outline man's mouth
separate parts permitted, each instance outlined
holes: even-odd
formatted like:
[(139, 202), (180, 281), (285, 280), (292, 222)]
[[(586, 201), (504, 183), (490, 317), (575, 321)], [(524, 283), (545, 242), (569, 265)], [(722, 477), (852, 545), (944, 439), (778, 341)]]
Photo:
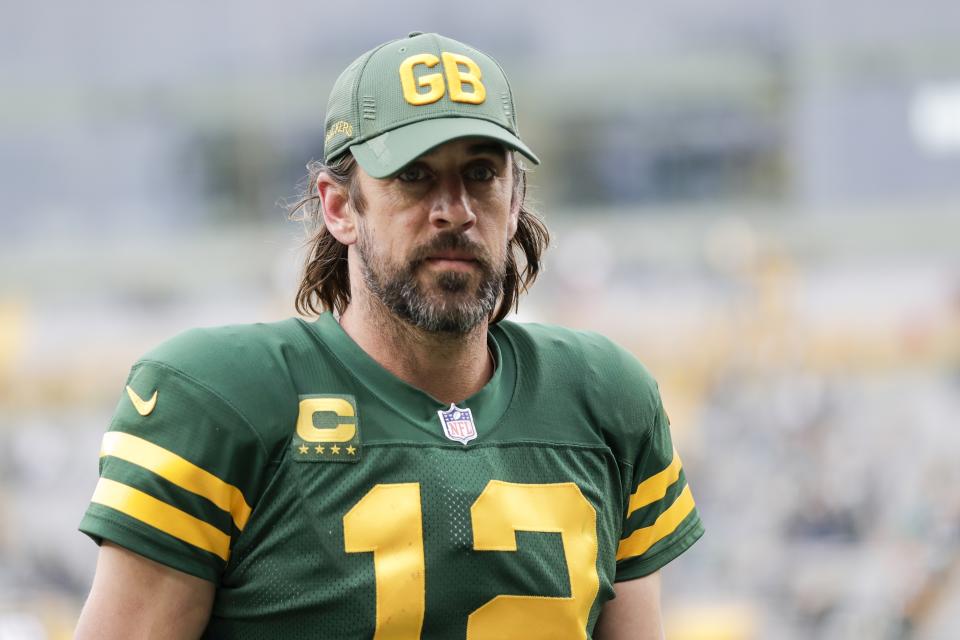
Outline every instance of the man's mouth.
[(479, 262), (471, 254), (460, 252), (442, 252), (429, 256), (425, 259), (425, 263), (436, 268), (448, 270), (469, 270), (479, 267)]
[(475, 271), (487, 271), (488, 263), (482, 248), (462, 235), (456, 234), (444, 234), (437, 237), (430, 243), (422, 247), (416, 262), (430, 271), (439, 272), (471, 273)]

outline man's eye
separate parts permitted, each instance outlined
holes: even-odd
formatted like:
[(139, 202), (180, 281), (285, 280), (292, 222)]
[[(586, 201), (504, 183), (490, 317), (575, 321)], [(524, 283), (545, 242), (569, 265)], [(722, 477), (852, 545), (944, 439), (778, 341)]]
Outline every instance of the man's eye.
[(402, 169), (395, 177), (402, 182), (416, 182), (424, 180), (428, 177), (426, 170), (421, 166), (414, 165)]
[(486, 165), (476, 165), (471, 167), (467, 171), (467, 178), (473, 181), (478, 181), (483, 182), (491, 180), (496, 177), (496, 172), (490, 167)]

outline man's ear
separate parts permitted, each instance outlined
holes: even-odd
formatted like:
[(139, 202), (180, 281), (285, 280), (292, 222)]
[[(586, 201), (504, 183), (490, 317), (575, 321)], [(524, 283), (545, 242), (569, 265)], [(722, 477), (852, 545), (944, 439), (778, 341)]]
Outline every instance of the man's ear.
[(508, 237), (511, 241), (516, 233), (518, 226), (519, 214), (521, 206), (520, 199), (518, 197), (515, 202), (511, 202), (508, 224)]
[(324, 224), (328, 231), (341, 243), (348, 246), (356, 243), (357, 239), (355, 212), (353, 207), (349, 204), (347, 189), (333, 180), (327, 173), (321, 172), (317, 178), (317, 191), (321, 201)]
[[(518, 226), (519, 215), (526, 189), (526, 184), (524, 183), (523, 187), (518, 191), (515, 184), (513, 192), (514, 195), (511, 199), (508, 223), (508, 238), (512, 240), (517, 230)], [(511, 158), (511, 162), (516, 162), (516, 158)], [(525, 181), (525, 177), (522, 175), (520, 179)]]

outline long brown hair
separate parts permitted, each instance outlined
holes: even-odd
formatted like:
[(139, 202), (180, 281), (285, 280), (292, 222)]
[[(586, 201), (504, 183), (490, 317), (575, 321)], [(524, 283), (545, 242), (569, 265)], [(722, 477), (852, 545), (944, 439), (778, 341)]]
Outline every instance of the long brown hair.
[[(354, 174), (356, 170), (356, 161), (351, 153), (345, 153), (327, 165), (319, 161), (311, 161), (307, 166), (308, 173), (302, 194), (290, 207), (291, 218), (304, 221), (310, 230), (307, 245), (311, 246), (305, 265), (295, 301), (296, 310), (303, 315), (317, 314), (330, 309), (342, 314), (350, 302), (350, 287), (346, 246), (336, 240), (323, 223), (322, 204), (317, 188), (317, 177), (324, 172), (336, 183), (347, 190), (349, 201), (357, 212), (362, 214), (366, 204)], [(491, 323), (499, 322), (513, 309), (518, 309), (520, 295), (533, 284), (541, 270), (541, 257), (550, 240), (549, 233), (541, 218), (526, 206), (526, 172), (514, 156), (512, 164), (514, 182), (513, 203), (519, 198), (520, 206), (517, 230), (509, 245), (505, 277), (502, 284), (502, 296), (490, 319)], [(522, 254), (523, 266), (518, 265), (518, 254)]]

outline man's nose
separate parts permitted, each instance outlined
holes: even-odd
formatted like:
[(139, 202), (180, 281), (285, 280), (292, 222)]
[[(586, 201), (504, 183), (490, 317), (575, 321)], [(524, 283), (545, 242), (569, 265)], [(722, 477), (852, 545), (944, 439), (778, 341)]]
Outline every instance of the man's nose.
[(473, 226), (476, 221), (476, 216), (473, 210), (464, 184), (460, 176), (444, 178), (437, 186), (435, 198), (430, 213), (430, 222), (439, 228), (465, 230)]

